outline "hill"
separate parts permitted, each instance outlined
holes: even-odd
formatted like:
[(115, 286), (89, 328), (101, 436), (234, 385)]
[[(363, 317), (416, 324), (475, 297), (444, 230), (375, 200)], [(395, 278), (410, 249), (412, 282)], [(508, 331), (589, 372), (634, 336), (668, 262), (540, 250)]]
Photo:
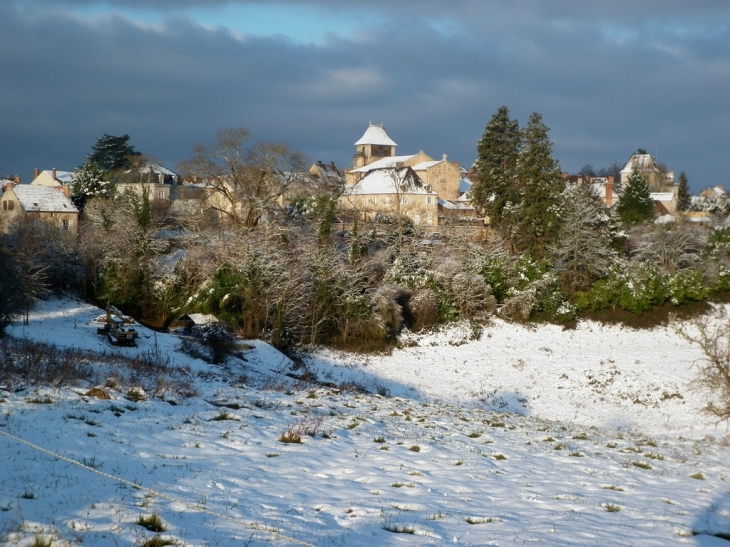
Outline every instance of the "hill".
[[(700, 412), (702, 395), (689, 389), (693, 379), (692, 362), (702, 354), (668, 328), (639, 331), (587, 322), (570, 331), (553, 326), (525, 327), (496, 321), (477, 338), (465, 325), (428, 336), (409, 336), (390, 355), (355, 355), (320, 349), (293, 361), (266, 344), (253, 340), (224, 366), (210, 365), (181, 351), (181, 338), (144, 329), (137, 348), (115, 348), (96, 334), (97, 309), (73, 300), (48, 301), (32, 313), (29, 326), (14, 325), (3, 348), (5, 371), (19, 367), (38, 378), (50, 372), (57, 383), (20, 384), (6, 371), (0, 395), (0, 543), (10, 545), (163, 545), (400, 545), (499, 545), (540, 542), (551, 545), (727, 545), (719, 536), (730, 534), (730, 508), (727, 429), (714, 427)], [(19, 362), (19, 340), (29, 340), (29, 357)], [(48, 371), (50, 361), (65, 364), (63, 369)]]

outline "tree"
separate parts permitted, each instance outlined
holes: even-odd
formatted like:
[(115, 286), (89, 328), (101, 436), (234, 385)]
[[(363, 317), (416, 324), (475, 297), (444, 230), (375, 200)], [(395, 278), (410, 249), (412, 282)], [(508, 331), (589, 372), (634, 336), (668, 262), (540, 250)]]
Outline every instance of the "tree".
[(514, 184), (515, 171), (521, 140), (518, 121), (510, 119), (507, 107), (502, 105), (487, 124), (483, 135), (477, 146), (477, 158), (473, 167), (478, 182), (471, 189), (472, 202), (480, 213), (489, 217), (490, 224), (495, 230), (506, 231), (504, 212), (505, 208), (519, 201), (519, 194)]
[(109, 177), (107, 172), (106, 172), (94, 162), (87, 160), (84, 164), (76, 169), (72, 174), (72, 197), (76, 205), (82, 208), (89, 199), (96, 197), (111, 199), (114, 193), (114, 184), (108, 181)]
[(554, 241), (560, 227), (560, 216), (561, 196), (565, 186), (559, 164), (552, 156), (552, 145), (548, 138), (549, 128), (543, 124), (541, 114), (533, 113), (522, 133), (522, 145), (519, 151), (515, 168), (515, 176), (516, 186), (520, 196), (519, 201), (508, 210), (513, 227), (510, 237), (513, 246), (523, 252), (529, 252), (535, 259), (545, 256), (548, 244)]
[(691, 205), (691, 196), (689, 188), (688, 181), (686, 174), (682, 171), (679, 176), (678, 186), (677, 193), (677, 207), (678, 211), (688, 211)]
[(305, 170), (306, 160), (302, 154), (281, 143), (261, 142), (246, 148), (250, 132), (242, 127), (219, 130), (213, 145), (209, 146), (198, 144), (193, 147), (193, 157), (180, 165), (181, 170), (188, 175), (206, 181), (213, 191), (208, 202), (211, 208), (228, 217), (234, 224), (250, 228), (256, 227), (262, 218), (275, 216), (279, 212), (278, 200), (287, 192), (295, 188)]
[(585, 164), (578, 173), (578, 175), (585, 177), (592, 177), (596, 176), (596, 173), (592, 165), (588, 164)]
[(616, 246), (620, 239), (618, 222), (613, 211), (605, 206), (602, 201), (590, 186), (571, 186), (565, 190), (563, 219), (555, 244), (549, 247), (554, 259), (555, 269), (561, 276), (567, 290), (572, 291), (587, 290), (594, 281), (607, 275), (618, 256)]
[(14, 317), (19, 316), (23, 309), (23, 289), (22, 285), (23, 281), (21, 273), (12, 253), (5, 247), (4, 236), (0, 241), (0, 338), (4, 335), (6, 329)]
[(726, 312), (723, 308), (719, 308), (712, 313), (695, 319), (688, 324), (678, 324), (675, 328), (677, 333), (686, 340), (699, 346), (705, 356), (695, 364), (697, 375), (693, 388), (705, 394), (705, 405), (702, 410), (707, 414), (717, 419), (718, 422), (730, 420), (730, 322)]
[(108, 173), (119, 170), (128, 169), (133, 166), (133, 160), (142, 153), (136, 151), (133, 146), (128, 144), (130, 137), (128, 134), (117, 136), (105, 134), (98, 138), (96, 143), (92, 148), (92, 153), (87, 156), (87, 163), (95, 163), (99, 168)]
[(616, 207), (617, 212), (622, 221), (627, 224), (638, 224), (653, 220), (656, 216), (654, 204), (650, 194), (648, 183), (645, 175), (634, 169), (622, 191), (619, 201)]

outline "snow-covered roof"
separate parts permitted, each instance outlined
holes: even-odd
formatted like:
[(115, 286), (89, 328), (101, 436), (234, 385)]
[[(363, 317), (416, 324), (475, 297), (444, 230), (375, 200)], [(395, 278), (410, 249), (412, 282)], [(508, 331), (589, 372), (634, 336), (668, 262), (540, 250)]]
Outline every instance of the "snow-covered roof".
[(431, 161), (425, 161), (412, 166), (412, 170), (417, 171), (425, 170), (436, 165), (445, 160), (433, 160)]
[(211, 314), (190, 313), (186, 315), (197, 325), (201, 325), (214, 323), (218, 321), (217, 317)]
[(360, 173), (366, 173), (373, 170), (379, 169), (390, 168), (394, 167), (397, 163), (401, 163), (409, 160), (416, 155), (404, 155), (402, 156), (393, 156), (382, 158), (359, 168), (351, 170), (351, 172)]
[(415, 194), (434, 195), (437, 193), (426, 188), (415, 173), (409, 167), (404, 167), (399, 169), (379, 169), (368, 172), (360, 181), (347, 189), (346, 194), (355, 195), (391, 194), (402, 193)]
[(475, 210), (472, 206), (465, 202), (460, 200), (452, 201), (454, 200), (448, 200), (438, 199), (438, 205), (442, 208), (450, 210)]
[(26, 212), (55, 212), (78, 213), (78, 211), (69, 198), (62, 192), (51, 187), (36, 185), (25, 184), (16, 186), (12, 189), (21, 205)]
[(167, 175), (172, 176), (176, 176), (177, 174), (166, 168), (158, 164), (152, 163), (148, 163), (138, 170), (139, 172), (145, 174), (150, 173)]
[(461, 178), (460, 176), (459, 187), (459, 191), (462, 196), (470, 190), (471, 190), (472, 186), (473, 186), (473, 182), (464, 176), (462, 176)]
[(674, 194), (671, 192), (658, 192), (654, 193), (650, 193), (650, 196), (653, 201), (668, 202), (674, 200)]
[(388, 135), (383, 125), (378, 125), (370, 124), (369, 126), (363, 135), (355, 144), (355, 146), (368, 144), (373, 145), (381, 145), (398, 146)]
[(625, 166), (621, 171), (621, 173), (630, 173), (635, 169), (639, 171), (659, 171), (658, 167), (656, 166), (654, 158), (649, 154), (633, 154)]

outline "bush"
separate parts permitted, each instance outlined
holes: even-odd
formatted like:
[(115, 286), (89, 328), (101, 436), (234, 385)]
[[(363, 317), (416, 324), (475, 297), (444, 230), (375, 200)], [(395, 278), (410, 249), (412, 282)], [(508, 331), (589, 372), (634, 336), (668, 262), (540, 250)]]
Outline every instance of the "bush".
[(231, 334), (227, 325), (221, 322), (208, 323), (210, 324), (197, 325), (191, 328), (191, 334), (197, 341), (208, 349), (208, 356), (211, 363), (216, 364), (224, 363), (229, 355), (233, 352), (236, 346), (236, 342), (235, 337)]
[(664, 277), (659, 272), (655, 265), (647, 261), (614, 265), (608, 277), (598, 281), (587, 291), (576, 293), (576, 307), (580, 310), (589, 309), (593, 311), (604, 309), (619, 308), (639, 315), (667, 301), (667, 290)]

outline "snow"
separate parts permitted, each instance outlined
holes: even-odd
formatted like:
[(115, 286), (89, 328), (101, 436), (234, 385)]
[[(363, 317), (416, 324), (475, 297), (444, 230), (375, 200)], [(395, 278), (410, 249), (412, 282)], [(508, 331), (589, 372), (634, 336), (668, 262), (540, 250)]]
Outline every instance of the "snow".
[(376, 125), (371, 123), (363, 135), (355, 144), (354, 146), (371, 144), (372, 145), (382, 145), (397, 146), (395, 142), (388, 135), (383, 125)]
[[(264, 342), (245, 341), (252, 348), (220, 368), (181, 353), (181, 338), (137, 327), (141, 335), (136, 348), (113, 348), (97, 333), (94, 321), (103, 311), (69, 299), (45, 302), (30, 314), (30, 325), (13, 324), (9, 334), (34, 341), (128, 356), (161, 355), (196, 387), (197, 395), (170, 394), (138, 401), (126, 399), (127, 387), (106, 388), (111, 401), (85, 395), (92, 384), (61, 387), (0, 385), (0, 544), (28, 546), (40, 536), (54, 539), (53, 545), (135, 546), (156, 535), (136, 524), (141, 515), (159, 514), (168, 528), (160, 535), (188, 546), (218, 545), (417, 546), (542, 544), (549, 545), (720, 546), (728, 543), (708, 534), (730, 533), (729, 433), (700, 414), (701, 395), (689, 389), (694, 374), (692, 364), (702, 353), (665, 326), (647, 332), (583, 321), (572, 331), (549, 325), (526, 327), (496, 320), (479, 336), (466, 324), (431, 334), (403, 336), (400, 348), (386, 355), (363, 355), (320, 349), (294, 362)], [(280, 442), (281, 433), (298, 427), (317, 431), (297, 445)], [(101, 363), (94, 365), (101, 379), (114, 372)], [(309, 385), (291, 377), (305, 374), (321, 382)]]
[(60, 212), (77, 213), (78, 211), (69, 198), (61, 191), (51, 187), (36, 185), (17, 185), (12, 189), (21, 205), (26, 212), (34, 211), (39, 212)]

